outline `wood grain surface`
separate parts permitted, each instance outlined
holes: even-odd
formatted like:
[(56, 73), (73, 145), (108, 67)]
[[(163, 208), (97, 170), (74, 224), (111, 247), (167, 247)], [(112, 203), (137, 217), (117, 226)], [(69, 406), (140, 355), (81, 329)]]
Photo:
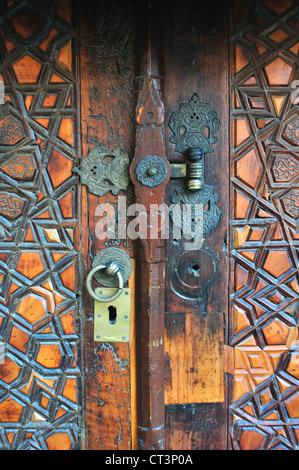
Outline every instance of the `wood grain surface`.
[[(134, 77), (135, 69), (132, 39), (133, 30), (131, 2), (109, 4), (104, 1), (90, 3), (88, 8), (81, 2), (80, 9), (80, 87), (81, 91), (82, 159), (94, 147), (102, 144), (112, 150), (118, 148), (132, 155), (134, 147)], [(128, 449), (132, 448), (130, 370), (130, 343), (95, 343), (93, 339), (93, 302), (85, 290), (84, 296), (85, 316), (85, 382), (87, 441), (87, 447), (91, 449)], [(82, 256), (86, 264), (86, 272), (90, 268), (93, 257), (102, 249), (107, 246), (107, 241), (98, 239), (95, 235), (95, 226), (99, 219), (95, 215), (96, 206), (102, 203), (115, 203), (115, 197), (110, 195), (100, 198), (89, 193), (82, 186), (82, 225), (87, 228), (82, 232)], [(117, 247), (125, 249), (126, 241)], [(133, 251), (127, 250), (131, 256)]]

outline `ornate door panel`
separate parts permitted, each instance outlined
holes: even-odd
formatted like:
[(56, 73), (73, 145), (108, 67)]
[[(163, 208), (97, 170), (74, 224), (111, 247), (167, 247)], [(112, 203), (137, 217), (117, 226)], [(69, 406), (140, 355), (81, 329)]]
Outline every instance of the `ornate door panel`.
[(69, 1), (50, 2), (1, 2), (1, 9), (4, 19), (1, 29), (1, 79), (4, 83), (5, 97), (0, 109), (0, 143), (1, 149), (0, 172), (0, 234), (1, 238), (0, 259), (0, 314), (1, 340), (4, 344), (0, 368), (0, 448), (11, 449), (70, 449), (79, 446), (79, 432), (82, 418), (80, 393), (82, 380), (81, 356), (79, 340), (81, 334), (80, 295), (78, 260), (79, 245), (78, 192), (77, 179), (71, 170), (78, 160), (78, 106), (76, 90), (76, 71), (72, 49), (74, 38)]
[[(225, 2), (217, 2), (217, 10), (212, 3), (193, 2), (192, 7), (182, 9), (180, 1), (172, 3), (171, 11), (167, 12), (165, 26), (164, 98), (166, 105), (166, 154), (171, 163), (183, 163), (185, 159), (182, 149), (192, 144), (194, 136), (200, 137), (193, 122), (202, 119), (200, 103), (206, 103), (205, 107), (208, 117), (205, 122), (206, 127), (213, 121), (213, 113), (217, 113), (217, 126), (209, 128), (215, 141), (205, 156), (204, 167), (204, 185), (202, 190), (208, 197), (204, 204), (204, 241), (201, 247), (186, 249), (186, 239), (177, 240), (173, 235), (167, 241), (167, 250), (165, 336), (165, 376), (166, 448), (209, 449), (222, 449), (227, 447), (228, 438), (226, 417), (227, 399), (225, 376), (225, 350), (224, 345), (227, 321), (228, 264), (227, 233), (229, 222), (229, 201), (228, 186), (229, 176), (227, 114), (229, 105), (228, 92), (227, 26), (226, 22), (227, 6)], [(193, 193), (183, 192), (186, 182), (180, 178), (172, 178), (167, 187), (167, 204), (173, 203), (180, 194), (187, 195), (186, 203), (192, 203)], [(212, 209), (219, 219), (214, 227)], [(209, 76), (217, 77), (217, 90), (213, 81)], [(196, 203), (202, 202), (199, 191)], [(182, 133), (184, 126), (188, 131)], [(211, 17), (213, 24), (210, 28)]]
[(232, 271), (235, 283), (231, 285), (232, 302), (230, 346), (234, 348), (234, 389), (231, 408), (232, 416), (232, 442), (236, 449), (298, 449), (298, 426), (299, 422), (298, 393), (298, 193), (298, 93), (298, 6), (296, 2), (286, 1), (263, 1), (250, 8), (238, 1), (231, 11), (231, 66), (230, 70), (231, 90), (231, 217), (232, 221), (231, 236)]
[[(93, 449), (97, 450), (176, 449), (297, 449), (299, 440), (298, 327), (298, 197), (299, 143), (298, 6), (293, 0), (214, 2), (136, 2), (132, 0), (84, 2), (27, 0), (1, 1), (0, 79), (4, 84), (4, 99), (0, 101), (0, 449)], [(98, 255), (108, 248), (125, 252), (133, 262), (133, 273), (124, 286), (131, 289), (130, 339), (119, 342), (100, 342), (94, 335), (94, 300), (89, 296), (84, 282)], [(202, 205), (202, 245), (187, 249), (186, 240), (175, 237), (175, 217), (170, 218), (170, 237), (164, 240), (159, 230), (156, 238), (137, 240), (114, 229), (123, 208), (138, 202), (148, 211), (153, 203), (190, 203)], [(204, 162), (198, 163), (198, 143), (204, 144)], [(199, 191), (190, 193), (188, 183), (197, 184)], [(83, 174), (88, 161), (96, 162)], [(126, 217), (127, 226), (135, 214)]]
[[(134, 154), (135, 115), (135, 88), (134, 84), (135, 70), (134, 59), (133, 6), (131, 2), (120, 2), (89, 2), (88, 11), (83, 1), (78, 12), (81, 20), (80, 31), (81, 108), (82, 155), (87, 156), (94, 147), (103, 145), (111, 151), (118, 149), (132, 158)], [(125, 450), (136, 447), (135, 414), (135, 360), (134, 307), (134, 294), (131, 312), (131, 335), (130, 342), (118, 343), (100, 343), (94, 341), (93, 302), (84, 289), (85, 327), (85, 397), (87, 447), (94, 449), (114, 449)], [(82, 240), (82, 252), (86, 265), (86, 274), (90, 270), (94, 257), (107, 246), (120, 248), (128, 252), (134, 261), (133, 242), (129, 239), (111, 239), (107, 236), (96, 235), (97, 224), (102, 220), (104, 214), (109, 218), (109, 214), (95, 212), (99, 205), (108, 203), (117, 209), (118, 197), (108, 191), (102, 196), (95, 195), (88, 191), (86, 186), (82, 186), (82, 227), (89, 228), (83, 231)], [(115, 194), (126, 196), (128, 205), (133, 202), (132, 189), (126, 193), (115, 186)], [(134, 293), (134, 272), (129, 284)]]

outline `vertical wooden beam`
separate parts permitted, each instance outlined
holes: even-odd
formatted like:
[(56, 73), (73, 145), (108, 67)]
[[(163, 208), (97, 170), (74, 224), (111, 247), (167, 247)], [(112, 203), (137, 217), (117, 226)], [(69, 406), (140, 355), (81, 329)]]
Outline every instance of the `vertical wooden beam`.
[[(226, 390), (224, 364), (224, 351), (228, 293), (228, 257), (226, 232), (229, 227), (229, 191), (228, 85), (227, 2), (200, 2), (193, 0), (183, 3), (178, 0), (173, 0), (165, 15), (163, 22), (164, 51), (165, 143), (167, 157), (171, 163), (183, 162), (184, 156), (178, 153), (170, 139), (173, 134), (168, 125), (171, 114), (179, 108), (180, 104), (188, 102), (195, 92), (201, 101), (209, 104), (211, 110), (217, 111), (221, 124), (217, 134), (218, 141), (214, 146), (214, 152), (206, 156), (204, 177), (205, 183), (214, 187), (214, 191), (219, 197), (217, 204), (222, 213), (218, 225), (204, 241), (201, 250), (185, 252), (183, 240), (168, 240), (166, 244), (167, 269), (166, 273), (165, 352), (166, 371), (165, 380), (166, 426), (165, 440), (169, 449), (222, 449), (226, 447), (227, 423), (225, 410)], [(173, 178), (166, 189), (166, 202), (170, 204), (177, 188), (185, 182)], [(201, 289), (201, 295), (193, 300), (192, 289), (195, 285)], [(199, 271), (188, 270), (192, 265), (199, 266)], [(180, 289), (178, 296), (177, 285)]]
[[(165, 242), (159, 238), (152, 240), (149, 228), (150, 222), (149, 216), (151, 204), (162, 204), (164, 200), (165, 188), (170, 176), (170, 168), (165, 155), (164, 134), (164, 107), (161, 99), (157, 47), (155, 42), (158, 38), (157, 25), (154, 19), (158, 17), (154, 5), (149, 2), (146, 9), (136, 5), (139, 10), (137, 18), (140, 29), (136, 36), (140, 45), (141, 55), (136, 114), (137, 125), (135, 155), (130, 168), (131, 178), (135, 187), (136, 202), (144, 206), (147, 217), (147, 234), (146, 239), (140, 239), (136, 278), (140, 282), (136, 287), (138, 294), (136, 309), (137, 315), (136, 319), (137, 363), (137, 389), (138, 407), (137, 411), (138, 429), (138, 449), (164, 449), (165, 444), (164, 433), (164, 334), (164, 295), (165, 273)], [(137, 179), (135, 171), (138, 164), (144, 157), (150, 155), (159, 157), (167, 167), (167, 175), (164, 181), (157, 186), (151, 187), (144, 185)], [(142, 32), (146, 23), (148, 27), (146, 38)]]

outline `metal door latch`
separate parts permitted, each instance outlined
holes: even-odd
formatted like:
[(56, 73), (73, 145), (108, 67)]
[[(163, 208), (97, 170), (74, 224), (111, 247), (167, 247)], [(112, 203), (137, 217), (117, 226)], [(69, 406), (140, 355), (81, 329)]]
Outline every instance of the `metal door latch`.
[[(185, 187), (179, 186), (175, 189), (176, 193), (172, 200), (176, 203), (187, 204), (203, 204), (203, 237), (208, 236), (211, 230), (217, 226), (221, 213), (216, 204), (219, 198), (214, 192), (214, 187), (204, 183), (204, 163), (206, 154), (214, 152), (213, 146), (218, 140), (215, 135), (221, 125), (217, 113), (211, 110), (208, 104), (201, 102), (195, 93), (189, 101), (180, 105), (179, 110), (173, 112), (168, 124), (173, 134), (169, 140), (175, 144), (175, 150), (184, 155), (186, 159), (185, 163), (171, 163), (171, 178), (185, 178)], [(72, 172), (79, 173), (82, 184), (86, 184), (90, 192), (99, 196), (103, 196), (110, 191), (116, 196), (121, 190), (127, 191), (130, 181), (129, 171), (130, 161), (129, 155), (116, 148), (112, 151), (101, 145), (92, 149), (86, 157), (82, 158), (80, 166), (74, 168)], [(167, 168), (162, 159), (155, 155), (147, 155), (139, 163), (136, 168), (136, 174), (138, 179), (144, 186), (155, 187), (163, 182), (167, 174)]]
[(196, 191), (202, 189), (204, 182), (204, 154), (202, 148), (191, 148), (186, 151), (187, 162), (183, 164), (171, 164), (171, 178), (185, 178), (186, 182), (186, 186), (188, 190), (192, 191)]
[(171, 164), (171, 178), (185, 178), (185, 185), (176, 187), (176, 195), (172, 198), (172, 202), (180, 204), (203, 204), (203, 237), (208, 236), (211, 230), (217, 226), (221, 213), (216, 204), (219, 198), (214, 192), (214, 188), (204, 183), (204, 165), (205, 155), (214, 151), (213, 146), (218, 140), (215, 134), (218, 130), (221, 124), (218, 116), (215, 111), (211, 111), (209, 105), (200, 101), (195, 93), (189, 101), (180, 105), (179, 110), (173, 112), (171, 116), (168, 124), (173, 134), (169, 140), (175, 144), (175, 150), (184, 155), (186, 159), (185, 163), (175, 164)]
[[(110, 247), (103, 250), (96, 256), (92, 264), (92, 268), (87, 277), (86, 282), (87, 291), (94, 300), (94, 340), (102, 342), (128, 342), (130, 335), (130, 317), (131, 295), (130, 289), (124, 287), (132, 272), (132, 263), (130, 257), (122, 249)], [(108, 287), (93, 288), (92, 282), (93, 278), (101, 284)]]

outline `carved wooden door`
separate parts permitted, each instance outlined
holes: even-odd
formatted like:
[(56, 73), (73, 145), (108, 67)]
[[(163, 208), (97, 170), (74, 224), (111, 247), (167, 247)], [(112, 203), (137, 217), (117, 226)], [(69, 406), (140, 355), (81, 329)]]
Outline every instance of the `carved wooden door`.
[[(298, 68), (299, 35), (298, 2), (290, 0), (267, 0), (223, 2), (136, 2), (132, 0), (86, 2), (63, 0), (7, 0), (1, 2), (0, 71), (0, 449), (84, 449), (107, 450), (166, 449), (299, 449), (298, 299), (299, 295), (298, 258), (299, 83)], [(118, 342), (100, 341), (94, 334), (94, 302), (84, 285), (97, 255), (107, 249), (120, 250), (128, 255), (134, 267), (125, 287), (131, 289), (130, 337)], [(186, 250), (186, 240), (174, 237), (175, 219), (170, 219), (170, 236), (164, 239), (159, 229), (154, 237), (122, 237), (111, 229), (111, 211), (119, 217), (123, 201), (126, 209), (138, 202), (147, 214), (153, 204), (190, 203), (190, 189), (185, 187), (195, 174), (198, 188), (191, 196), (203, 206), (203, 244)], [(204, 154), (204, 166), (191, 167), (186, 154), (199, 158), (198, 146)], [(82, 167), (93, 156), (99, 162), (89, 169), (89, 185)], [(148, 233), (151, 224), (140, 213), (135, 222)], [(126, 228), (135, 213), (127, 213)], [(206, 122), (200, 130), (195, 120)], [(203, 152), (203, 141), (212, 147)]]

